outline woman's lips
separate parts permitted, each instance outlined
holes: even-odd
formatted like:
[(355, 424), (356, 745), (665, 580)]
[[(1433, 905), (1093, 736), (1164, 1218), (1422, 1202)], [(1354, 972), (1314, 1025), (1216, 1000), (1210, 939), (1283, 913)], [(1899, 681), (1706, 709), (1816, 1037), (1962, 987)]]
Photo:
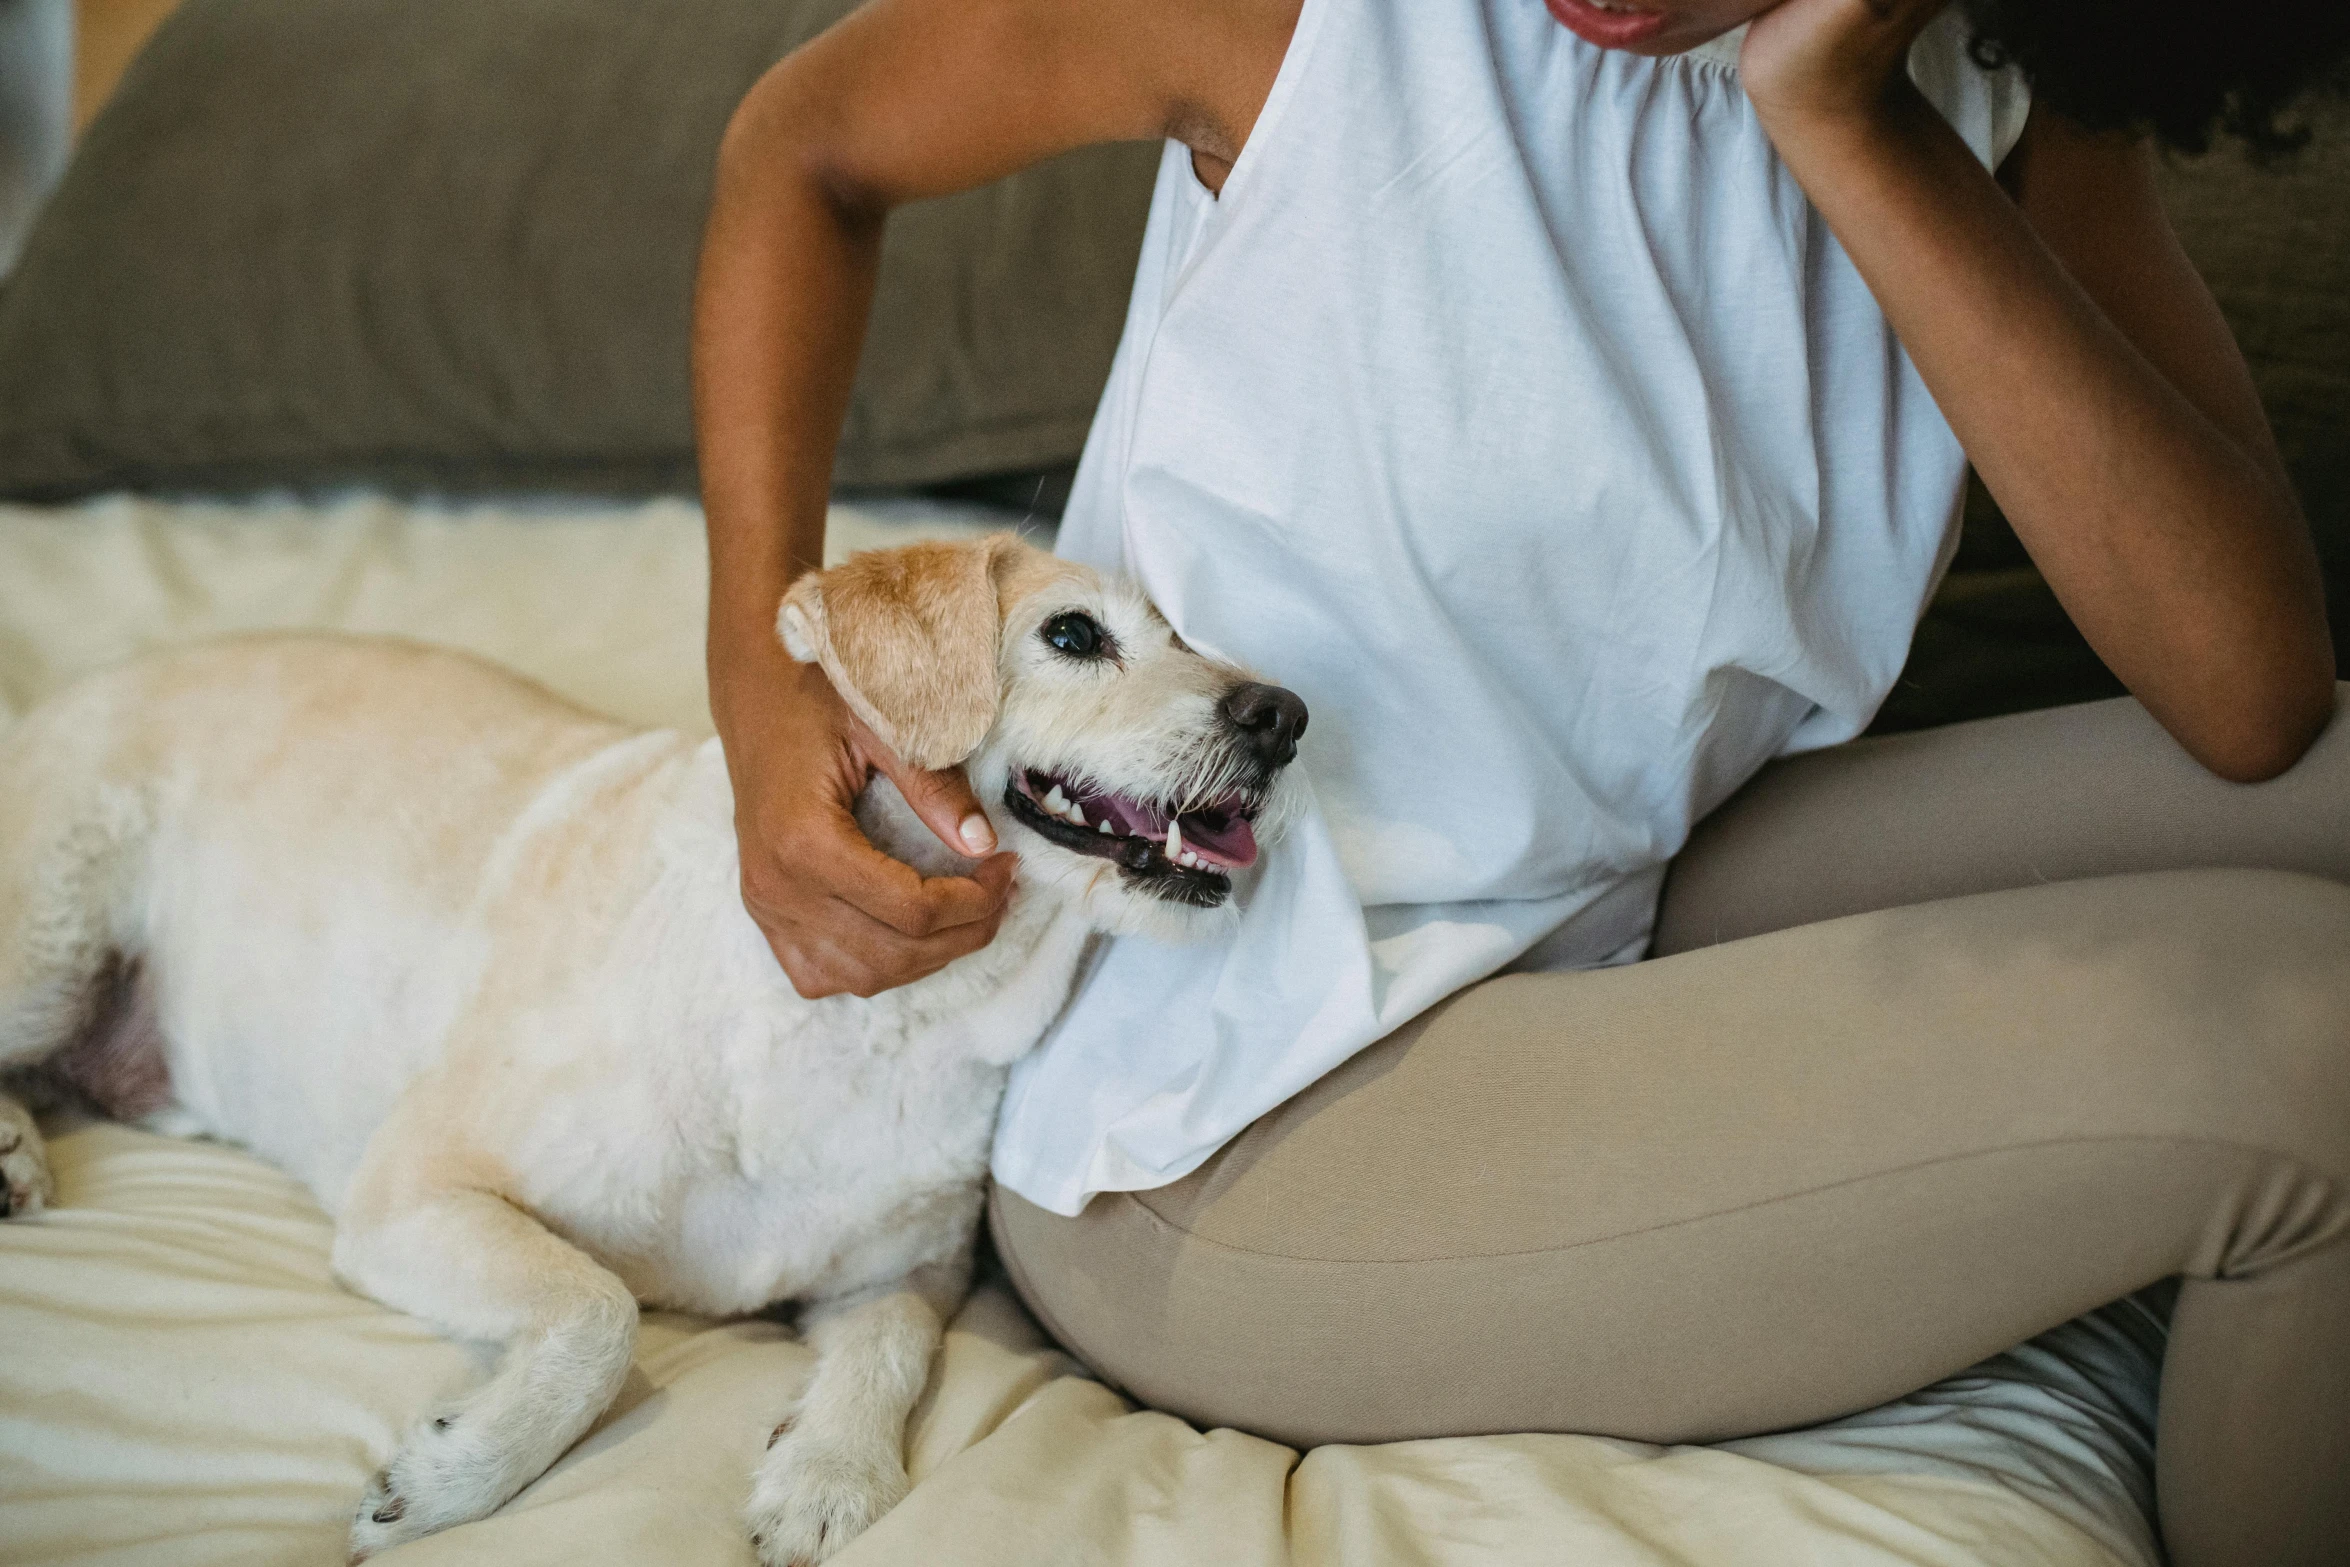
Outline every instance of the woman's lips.
[(1650, 40), (1667, 25), (1669, 18), (1661, 12), (1605, 9), (1589, 0), (1545, 0), (1546, 7), (1557, 21), (1590, 43), (1604, 48), (1627, 48)]

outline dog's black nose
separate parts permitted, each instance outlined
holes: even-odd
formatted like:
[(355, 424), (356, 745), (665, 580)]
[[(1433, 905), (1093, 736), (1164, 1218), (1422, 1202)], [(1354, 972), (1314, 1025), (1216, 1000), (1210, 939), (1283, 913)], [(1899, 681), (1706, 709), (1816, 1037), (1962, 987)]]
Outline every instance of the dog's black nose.
[(1221, 705), (1227, 721), (1237, 729), (1262, 763), (1269, 767), (1285, 766), (1295, 757), (1297, 739), (1306, 731), (1308, 716), (1306, 706), (1296, 694), (1284, 688), (1253, 682), (1239, 685), (1227, 694)]

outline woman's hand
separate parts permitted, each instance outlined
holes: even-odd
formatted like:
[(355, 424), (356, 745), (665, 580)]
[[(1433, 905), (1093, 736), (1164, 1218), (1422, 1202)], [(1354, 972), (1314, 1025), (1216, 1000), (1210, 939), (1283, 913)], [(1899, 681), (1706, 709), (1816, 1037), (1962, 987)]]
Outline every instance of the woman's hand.
[(1779, 127), (1799, 120), (1864, 122), (1884, 107), (1890, 94), (1909, 88), (1906, 65), (1912, 44), (1950, 0), (1787, 0), (1752, 20), (1741, 51), (1740, 77), (1760, 117), (1776, 137)]
[(2072, 618), (2109, 667), (2199, 762), (2228, 779), (2256, 782), (2289, 768), (2329, 720), (2335, 700), (2333, 657), (2314, 550), (2240, 353), (2164, 219), (2146, 151), (2124, 135), (2091, 132), (2038, 105), (1997, 180), (1906, 75), (1906, 54), (1945, 0), (1786, 0), (1753, 21), (1742, 52), (1743, 83), (1775, 147), (1870, 288), (1972, 462)]
[[(734, 789), (743, 901), (798, 993), (811, 998), (844, 993), (867, 996), (916, 980), (992, 941), (1002, 915), (1017, 857), (993, 852), (996, 837), (959, 771), (932, 772), (904, 764), (841, 702), (819, 667), (794, 661), (771, 639), (745, 639), (712, 664), (712, 698)], [(890, 779), (943, 844), (983, 861), (971, 876), (925, 879), (868, 843), (852, 816), (856, 800), (876, 771)]]

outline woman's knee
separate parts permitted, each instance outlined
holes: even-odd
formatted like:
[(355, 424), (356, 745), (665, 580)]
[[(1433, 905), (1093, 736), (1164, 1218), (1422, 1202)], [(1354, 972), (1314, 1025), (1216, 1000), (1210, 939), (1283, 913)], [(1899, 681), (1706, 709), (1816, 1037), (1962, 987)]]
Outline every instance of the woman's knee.
[(2116, 975), (2137, 993), (2115, 999), (2145, 1015), (2149, 1066), (2175, 1071), (2189, 1105), (2201, 1108), (2209, 1135), (2268, 1145), (2350, 1178), (2350, 887), (2312, 875), (2268, 870), (2205, 870), (2113, 879), (2115, 902), (2159, 905), (2129, 915), (2147, 927), (2146, 949)]
[(2137, 702), (2123, 699), (2018, 714), (1855, 742), (1773, 764), (1700, 825), (1675, 861), (1660, 907), (1653, 952), (1677, 952), (1851, 914), (2047, 883), (2202, 866), (2275, 866), (2350, 882), (2350, 725), (2338, 720), (2299, 764), (2279, 779), (2252, 787), (2228, 784), (2194, 764)]

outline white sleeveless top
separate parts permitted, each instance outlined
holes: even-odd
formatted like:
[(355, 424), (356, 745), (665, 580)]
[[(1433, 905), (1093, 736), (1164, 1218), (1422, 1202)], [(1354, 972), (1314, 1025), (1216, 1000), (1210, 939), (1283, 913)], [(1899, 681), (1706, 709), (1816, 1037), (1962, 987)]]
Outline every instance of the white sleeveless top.
[[(1256, 1117), (1453, 990), (1505, 967), (1626, 963), (1643, 953), (1664, 865), (1697, 820), (1770, 758), (1857, 735), (1888, 692), (1953, 541), (1965, 459), (1873, 298), (1766, 138), (1736, 76), (1738, 35), (1661, 61), (1594, 48), (1553, 21), (1539, 0), (1306, 0), (1283, 66), (1219, 200), (1201, 188), (1181, 145), (1166, 149), (1122, 343), (1060, 535), (1063, 554), (1139, 577), (1185, 640), (1298, 691), (1312, 714), (1298, 764), (1316, 806), (1253, 872), (1230, 938), (1195, 947), (1106, 942), (1044, 1046), (1015, 1069), (993, 1152), (996, 1178), (1044, 1208), (1072, 1215), (1097, 1191), (1150, 1188), (1180, 1178)], [(2020, 80), (1973, 66), (1955, 6), (1918, 43), (1911, 73), (1981, 158), (1995, 166), (2019, 136), (2028, 103)]]

